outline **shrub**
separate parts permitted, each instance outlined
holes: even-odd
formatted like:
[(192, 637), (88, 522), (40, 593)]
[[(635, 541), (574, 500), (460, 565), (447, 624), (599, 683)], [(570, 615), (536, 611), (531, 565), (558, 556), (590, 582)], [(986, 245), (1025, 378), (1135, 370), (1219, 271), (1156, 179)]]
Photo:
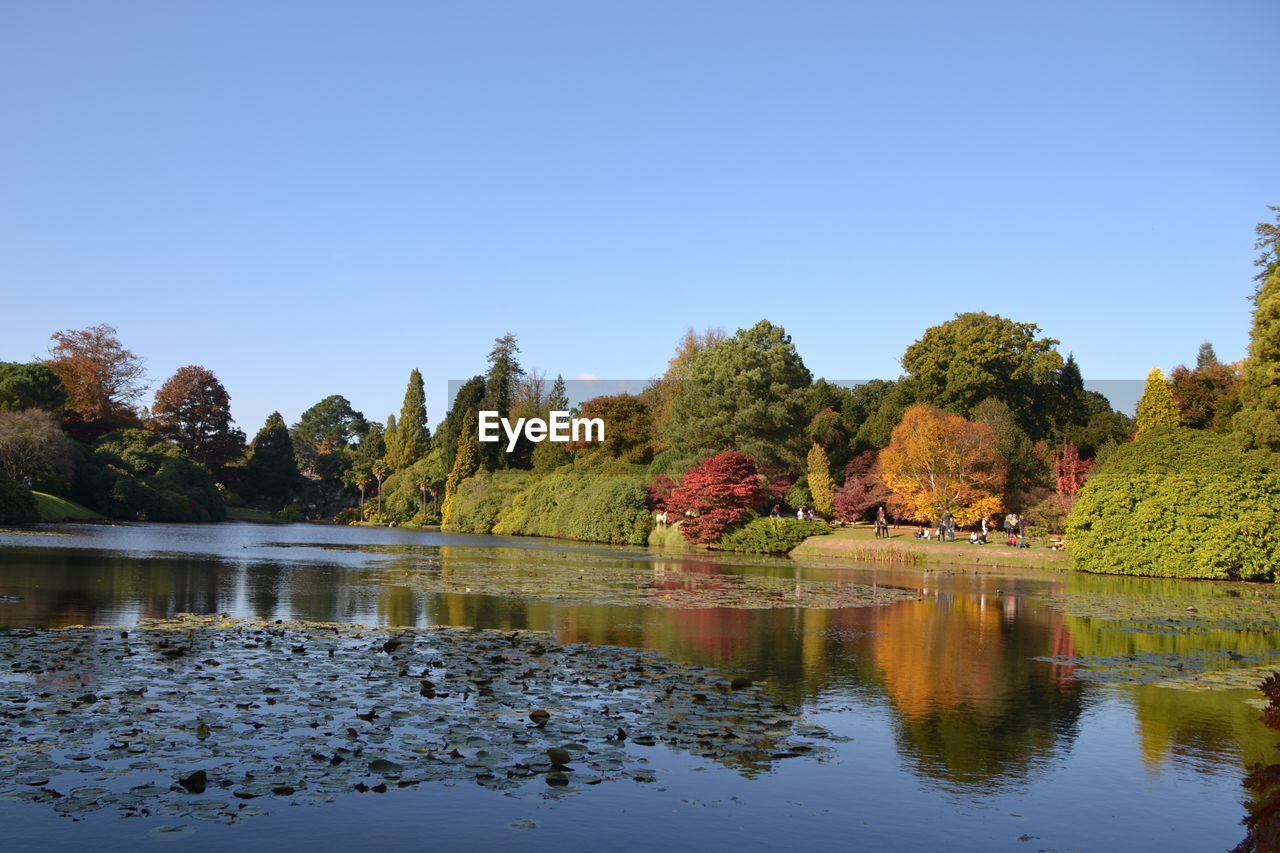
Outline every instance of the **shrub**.
[(1280, 557), (1280, 543), (1275, 534), (1275, 524), (1280, 515), (1280, 473), (1263, 467), (1224, 437), (1182, 428), (1155, 427), (1134, 442), (1119, 447), (1082, 487), (1065, 525), (1078, 568), (1103, 573), (1226, 579), (1273, 580)]
[(771, 554), (786, 553), (811, 536), (829, 534), (831, 529), (825, 522), (808, 521), (786, 518), (759, 517), (726, 534), (720, 539), (719, 546), (726, 550), (754, 553)]
[(684, 473), (678, 484), (665, 499), (665, 509), (681, 520), (680, 529), (687, 541), (693, 544), (716, 542), (732, 525), (749, 519), (764, 500), (754, 460), (740, 451), (726, 451), (703, 459)]
[(35, 522), (39, 520), (36, 502), (31, 490), (0, 472), (0, 524), (23, 524)]
[(492, 473), (482, 470), (478, 474), (463, 481), (458, 485), (451, 517), (446, 529), (450, 531), (486, 534), (492, 531), (502, 512), (510, 506), (516, 495), (526, 487), (535, 475), (531, 472), (520, 470), (505, 470)]
[(808, 476), (801, 476), (790, 488), (785, 494), (785, 504), (793, 510), (814, 506), (814, 498), (808, 486)]
[(646, 544), (653, 521), (645, 488), (646, 467), (613, 461), (589, 462), (585, 460), (558, 468), (545, 476), (531, 481), (503, 507), (492, 532), (502, 535), (529, 535), (639, 545)]

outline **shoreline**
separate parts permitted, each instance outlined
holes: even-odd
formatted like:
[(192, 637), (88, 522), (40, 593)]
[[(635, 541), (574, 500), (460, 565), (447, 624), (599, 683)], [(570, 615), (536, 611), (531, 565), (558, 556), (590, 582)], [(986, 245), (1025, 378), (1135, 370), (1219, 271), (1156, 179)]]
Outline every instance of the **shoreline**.
[(1076, 570), (1069, 554), (1065, 551), (1053, 551), (1042, 545), (1024, 549), (1009, 547), (1001, 543), (971, 545), (959, 538), (953, 542), (924, 541), (913, 538), (910, 527), (891, 528), (889, 539), (876, 539), (870, 526), (834, 529), (830, 534), (809, 537), (789, 553), (790, 558), (850, 559), (893, 565), (945, 565), (1064, 570)]

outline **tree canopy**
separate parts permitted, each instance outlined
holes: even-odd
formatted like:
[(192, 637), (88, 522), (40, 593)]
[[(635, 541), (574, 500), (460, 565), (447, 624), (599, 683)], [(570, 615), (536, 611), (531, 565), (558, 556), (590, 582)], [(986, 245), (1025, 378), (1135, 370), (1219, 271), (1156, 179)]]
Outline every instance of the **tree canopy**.
[(299, 474), (294, 450), (290, 434), (280, 413), (272, 412), (254, 439), (245, 469), (245, 480), (255, 501), (274, 509), (280, 508), (295, 495), (299, 484)]
[(396, 469), (408, 467), (426, 455), (430, 448), (430, 431), (428, 426), (423, 379), (421, 373), (415, 368), (411, 372), (405, 394), (399, 419), (395, 423), (394, 430), (387, 434), (387, 461)]
[(22, 363), (0, 362), (0, 411), (19, 411), (31, 408), (40, 408), (49, 411), (59, 411), (67, 401), (67, 396), (56, 373), (43, 363)]
[(908, 409), (901, 423), (893, 431), (891, 443), (879, 456), (884, 482), (894, 493), (892, 501), (902, 516), (914, 519), (934, 521), (950, 510), (959, 524), (970, 524), (999, 511), (1006, 478), (1004, 464), (995, 452), (995, 437), (986, 426), (920, 403)]
[(813, 380), (785, 330), (763, 319), (749, 330), (740, 329), (733, 337), (720, 340), (692, 356), (685, 369), (684, 378), (675, 391), (665, 429), (673, 448), (686, 451), (711, 452), (735, 448), (769, 465), (798, 461), (804, 441), (805, 413), (803, 392)]
[(213, 372), (203, 367), (193, 365), (180, 368), (161, 387), (156, 393), (148, 428), (174, 443), (217, 475), (222, 468), (243, 454), (246, 436), (232, 421), (229, 398), (225, 388)]
[(921, 401), (967, 417), (982, 400), (993, 397), (1003, 400), (1033, 440), (1046, 436), (1057, 418), (1064, 360), (1055, 348), (1059, 341), (1039, 336), (1040, 329), (1034, 324), (1017, 322), (981, 312), (958, 314), (953, 320), (931, 328), (906, 350), (901, 363), (918, 384)]
[(100, 323), (82, 330), (64, 330), (51, 335), (50, 358), (44, 362), (58, 377), (67, 396), (67, 408), (73, 410), (84, 420), (133, 420), (135, 405), (142, 396), (145, 377), (142, 359), (121, 345), (114, 327)]

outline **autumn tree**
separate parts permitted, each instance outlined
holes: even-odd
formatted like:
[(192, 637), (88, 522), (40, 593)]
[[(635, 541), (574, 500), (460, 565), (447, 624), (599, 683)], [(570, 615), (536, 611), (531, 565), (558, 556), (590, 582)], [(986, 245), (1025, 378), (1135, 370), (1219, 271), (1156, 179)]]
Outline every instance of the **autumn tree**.
[(1180, 364), (1171, 372), (1169, 379), (1173, 396), (1179, 409), (1182, 425), (1198, 429), (1211, 429), (1224, 432), (1229, 430), (1231, 417), (1239, 406), (1238, 394), (1241, 374), (1235, 365), (1221, 364), (1209, 342), (1200, 347), (1194, 370)]
[(605, 424), (605, 437), (603, 441), (581, 441), (568, 443), (567, 448), (576, 455), (598, 453), (634, 463), (648, 463), (652, 457), (652, 419), (649, 411), (639, 397), (624, 393), (597, 397), (583, 403), (579, 413), (580, 418), (600, 418)]
[(104, 323), (81, 330), (64, 330), (51, 335), (50, 358), (44, 362), (58, 377), (67, 396), (67, 408), (86, 421), (105, 420), (128, 423), (135, 419), (135, 405), (142, 395), (145, 381), (145, 373), (141, 359), (121, 345), (115, 328)]
[(1136, 433), (1139, 437), (1150, 429), (1163, 426), (1179, 426), (1181, 422), (1181, 414), (1176, 403), (1169, 383), (1160, 368), (1152, 368), (1148, 375), (1143, 394), (1138, 403), (1135, 423)]
[(387, 461), (394, 468), (398, 469), (410, 466), (429, 452), (430, 432), (428, 427), (423, 378), (416, 367), (411, 372), (405, 394), (400, 415), (392, 433), (387, 437)]
[(989, 428), (921, 403), (908, 409), (901, 423), (894, 429), (889, 446), (880, 455), (884, 484), (894, 492), (893, 502), (900, 514), (913, 519), (934, 521), (950, 510), (959, 524), (970, 524), (999, 511), (1006, 478), (1003, 462), (995, 452), (995, 437)]
[(280, 413), (274, 411), (268, 418), (253, 440), (245, 467), (245, 481), (255, 502), (273, 509), (281, 508), (295, 495), (299, 484), (299, 475), (291, 436)]
[(1280, 454), (1280, 269), (1271, 274), (1257, 294), (1249, 351), (1242, 370), (1241, 409), (1233, 418), (1233, 431), (1240, 445), (1247, 450), (1262, 450)]
[(441, 507), (442, 525), (447, 526), (451, 523), (458, 489), (461, 483), (478, 472), (482, 467), (478, 437), (478, 420), (475, 410), (470, 410), (464, 417), (453, 466), (446, 481), (443, 503)]
[(242, 455), (245, 443), (245, 434), (233, 424), (227, 392), (214, 373), (206, 368), (192, 365), (180, 368), (157, 391), (147, 428), (178, 446), (217, 475), (228, 464)]
[(726, 451), (703, 459), (686, 470), (679, 482), (664, 495), (662, 505), (674, 521), (679, 520), (681, 533), (688, 542), (698, 544), (717, 541), (731, 525), (748, 520), (764, 500), (754, 459), (739, 451)]
[(53, 412), (60, 411), (66, 402), (67, 396), (57, 375), (45, 363), (22, 363), (0, 362), (0, 412), (20, 411), (31, 408), (38, 408)]
[(878, 459), (878, 452), (869, 450), (856, 455), (845, 467), (843, 483), (834, 495), (836, 518), (845, 522), (853, 522), (864, 518), (870, 510), (886, 505), (893, 494), (884, 484)]
[(814, 443), (808, 452), (807, 459), (808, 486), (813, 498), (814, 507), (818, 514), (830, 519), (835, 513), (834, 500), (835, 484), (830, 472), (830, 465), (827, 454), (819, 444)]
[(672, 400), (665, 433), (674, 449), (702, 453), (729, 449), (740, 450), (770, 466), (799, 461), (805, 425), (804, 392), (813, 379), (784, 329), (763, 320), (750, 329), (741, 329), (732, 337), (717, 341), (691, 358)]
[(55, 417), (47, 411), (33, 408), (15, 412), (0, 412), (0, 470), (16, 481), (39, 481), (50, 476), (70, 479), (74, 473), (74, 453), (71, 441), (61, 429)]

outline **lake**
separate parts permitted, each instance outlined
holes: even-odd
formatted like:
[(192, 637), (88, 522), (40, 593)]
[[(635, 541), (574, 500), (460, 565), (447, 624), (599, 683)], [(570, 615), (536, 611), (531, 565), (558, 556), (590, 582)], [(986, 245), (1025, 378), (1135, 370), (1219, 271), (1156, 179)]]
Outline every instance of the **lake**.
[[(377, 794), (343, 790), (318, 803), (259, 796), (243, 820), (200, 819), (105, 808), (57, 810), (16, 785), (0, 801), (6, 849), (92, 848), (127, 851), (176, 843), (196, 851), (247, 842), (257, 847), (632, 850), (658, 846), (982, 850), (1227, 850), (1240, 840), (1247, 796), (1240, 783), (1252, 762), (1280, 762), (1275, 736), (1258, 722), (1261, 695), (1251, 686), (1280, 661), (1280, 610), (1268, 586), (995, 569), (899, 568), (657, 551), (545, 540), (332, 526), (225, 523), (216, 525), (59, 525), (0, 533), (0, 634), (9, 636), (4, 685), (15, 708), (38, 690), (49, 703), (89, 682), (68, 686), (24, 668), (18, 654), (69, 626), (131, 626), (184, 613), (422, 629), (461, 626), (505, 632), (547, 632), (556, 645), (642, 649), (645, 666), (707, 668), (726, 679), (749, 677), (752, 700), (827, 734), (820, 749), (733, 761), (709, 758), (670, 739), (614, 744), (619, 766), (645, 768), (558, 789), (539, 777), (495, 788), (451, 776)], [(58, 762), (24, 755), (23, 725), (40, 732), (54, 712), (32, 700), (0, 745), (0, 758), (57, 771)], [(113, 669), (94, 672), (100, 694), (129, 672), (132, 640), (116, 640)], [(87, 698), (61, 708), (67, 719), (105, 709)], [(101, 786), (110, 787), (105, 740)], [(861, 606), (840, 606), (855, 589)]]

